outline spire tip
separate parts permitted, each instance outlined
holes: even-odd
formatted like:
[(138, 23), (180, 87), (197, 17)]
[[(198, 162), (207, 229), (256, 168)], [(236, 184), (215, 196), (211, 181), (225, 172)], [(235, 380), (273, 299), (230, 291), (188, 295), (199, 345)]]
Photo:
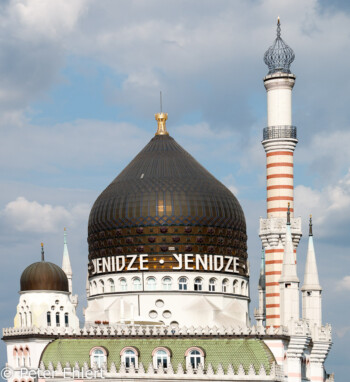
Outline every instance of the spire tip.
[(45, 243), (41, 242), (41, 261), (45, 261), (44, 254), (44, 244)]
[(309, 236), (313, 236), (313, 232), (312, 227), (313, 223), (312, 225), (312, 216), (310, 213), (309, 226)]

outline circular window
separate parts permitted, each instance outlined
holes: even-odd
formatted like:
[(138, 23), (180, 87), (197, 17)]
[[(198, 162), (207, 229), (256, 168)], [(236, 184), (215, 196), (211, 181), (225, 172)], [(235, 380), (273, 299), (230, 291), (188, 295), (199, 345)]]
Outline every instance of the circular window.
[(164, 305), (164, 301), (160, 299), (157, 299), (155, 303), (156, 307), (163, 307)]
[(167, 319), (171, 317), (172, 315), (173, 314), (169, 311), (167, 310), (163, 312), (163, 317)]
[(149, 317), (153, 319), (157, 318), (158, 314), (156, 311), (153, 310), (149, 312)]

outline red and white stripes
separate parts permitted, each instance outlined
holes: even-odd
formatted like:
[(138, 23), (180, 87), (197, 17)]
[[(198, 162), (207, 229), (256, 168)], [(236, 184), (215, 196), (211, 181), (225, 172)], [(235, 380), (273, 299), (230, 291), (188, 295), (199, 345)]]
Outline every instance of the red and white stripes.
[(290, 210), (292, 215), (294, 210), (293, 189), (293, 151), (273, 151), (267, 153), (267, 163), (266, 167), (267, 173), (267, 218), (280, 217), (285, 217), (288, 207), (288, 203), (290, 203)]

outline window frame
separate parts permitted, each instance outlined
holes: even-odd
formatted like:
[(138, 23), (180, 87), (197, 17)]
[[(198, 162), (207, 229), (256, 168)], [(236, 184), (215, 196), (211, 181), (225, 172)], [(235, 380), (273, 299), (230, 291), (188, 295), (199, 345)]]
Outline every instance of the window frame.
[[(168, 368), (171, 361), (171, 354), (172, 356), (170, 349), (169, 349), (165, 347), (156, 347), (152, 352), (152, 357), (154, 370), (159, 368), (159, 364), (162, 363), (163, 369), (167, 369)], [(157, 362), (158, 360), (158, 354), (159, 352), (163, 352), (165, 354), (162, 354), (161, 358), (161, 362)], [(166, 367), (164, 364), (164, 359), (166, 362)]]
[[(178, 286), (179, 290), (186, 291), (188, 290), (188, 278), (184, 276), (183, 276), (178, 279)], [(183, 280), (185, 281), (182, 281)]]
[(127, 291), (128, 289), (128, 287), (127, 280), (123, 277), (119, 279), (119, 283), (121, 291)]
[(210, 278), (209, 281), (209, 292), (214, 292), (216, 291), (217, 281), (215, 278)]
[(124, 364), (126, 369), (129, 369), (130, 367), (130, 363), (127, 367), (126, 356), (127, 352), (133, 352), (135, 356), (135, 360), (134, 367), (136, 369), (138, 368), (139, 352), (137, 348), (128, 346), (126, 347), (125, 347), (120, 351), (121, 363), (123, 363)]
[[(141, 291), (142, 289), (142, 285), (140, 277), (134, 277), (132, 280), (132, 285), (133, 291)], [(137, 282), (139, 283), (136, 283)]]
[[(146, 279), (146, 286), (147, 290), (156, 290), (157, 288), (157, 281), (155, 277), (153, 276), (151, 276)], [(150, 283), (151, 280), (154, 280), (154, 283)]]
[[(163, 276), (162, 283), (162, 289), (165, 290), (172, 290), (173, 281), (171, 277), (169, 276), (165, 276), (164, 278)], [(166, 283), (166, 279), (168, 282), (168, 280), (171, 281)]]
[(222, 282), (222, 291), (223, 293), (227, 293), (229, 288), (229, 281), (226, 277)]
[[(205, 354), (205, 353), (203, 349), (199, 347), (190, 347), (190, 348), (186, 350), (185, 354), (186, 362), (186, 368), (187, 368), (191, 365), (194, 370), (198, 369), (197, 368), (200, 363), (204, 368)], [(192, 357), (196, 358), (195, 359), (194, 363), (192, 363)], [(196, 352), (199, 354), (194, 354), (192, 353)]]
[[(90, 350), (89, 354), (90, 358), (90, 364), (91, 368), (93, 368), (95, 363), (97, 364), (97, 368), (100, 370), (105, 362), (107, 364), (108, 357), (108, 353), (107, 349), (101, 346), (96, 346), (91, 349)], [(103, 353), (99, 353), (97, 360), (98, 358), (98, 362), (95, 361), (96, 357), (95, 359), (96, 354), (94, 353), (98, 351)]]
[(113, 279), (111, 278), (110, 277), (107, 281), (108, 287), (108, 289), (110, 293), (114, 293), (115, 291), (115, 283)]
[(203, 289), (203, 279), (199, 277), (196, 277), (194, 281), (194, 290), (197, 291), (202, 291)]

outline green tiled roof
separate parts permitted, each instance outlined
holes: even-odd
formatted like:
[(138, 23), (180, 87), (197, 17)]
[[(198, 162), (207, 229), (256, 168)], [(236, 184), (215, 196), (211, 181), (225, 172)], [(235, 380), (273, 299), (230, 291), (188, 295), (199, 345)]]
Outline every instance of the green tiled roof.
[(58, 339), (49, 344), (42, 355), (42, 360), (47, 368), (49, 362), (53, 362), (54, 368), (59, 361), (64, 366), (68, 361), (73, 366), (75, 362), (79, 362), (81, 368), (84, 362), (90, 363), (89, 353), (91, 348), (98, 346), (102, 346), (108, 349), (108, 369), (113, 361), (119, 369), (120, 365), (120, 352), (126, 346), (134, 346), (140, 351), (139, 360), (146, 368), (152, 360), (152, 352), (156, 347), (161, 346), (169, 348), (172, 354), (171, 361), (175, 369), (180, 362), (185, 369), (185, 352), (189, 347), (197, 346), (203, 349), (206, 353), (205, 364), (211, 363), (215, 370), (220, 363), (226, 369), (230, 363), (236, 369), (241, 363), (247, 372), (251, 363), (258, 372), (262, 363), (266, 371), (270, 372), (270, 366), (275, 360), (273, 354), (264, 342), (258, 339), (230, 339), (216, 338), (212, 339), (194, 338), (146, 339), (117, 338), (103, 339)]

